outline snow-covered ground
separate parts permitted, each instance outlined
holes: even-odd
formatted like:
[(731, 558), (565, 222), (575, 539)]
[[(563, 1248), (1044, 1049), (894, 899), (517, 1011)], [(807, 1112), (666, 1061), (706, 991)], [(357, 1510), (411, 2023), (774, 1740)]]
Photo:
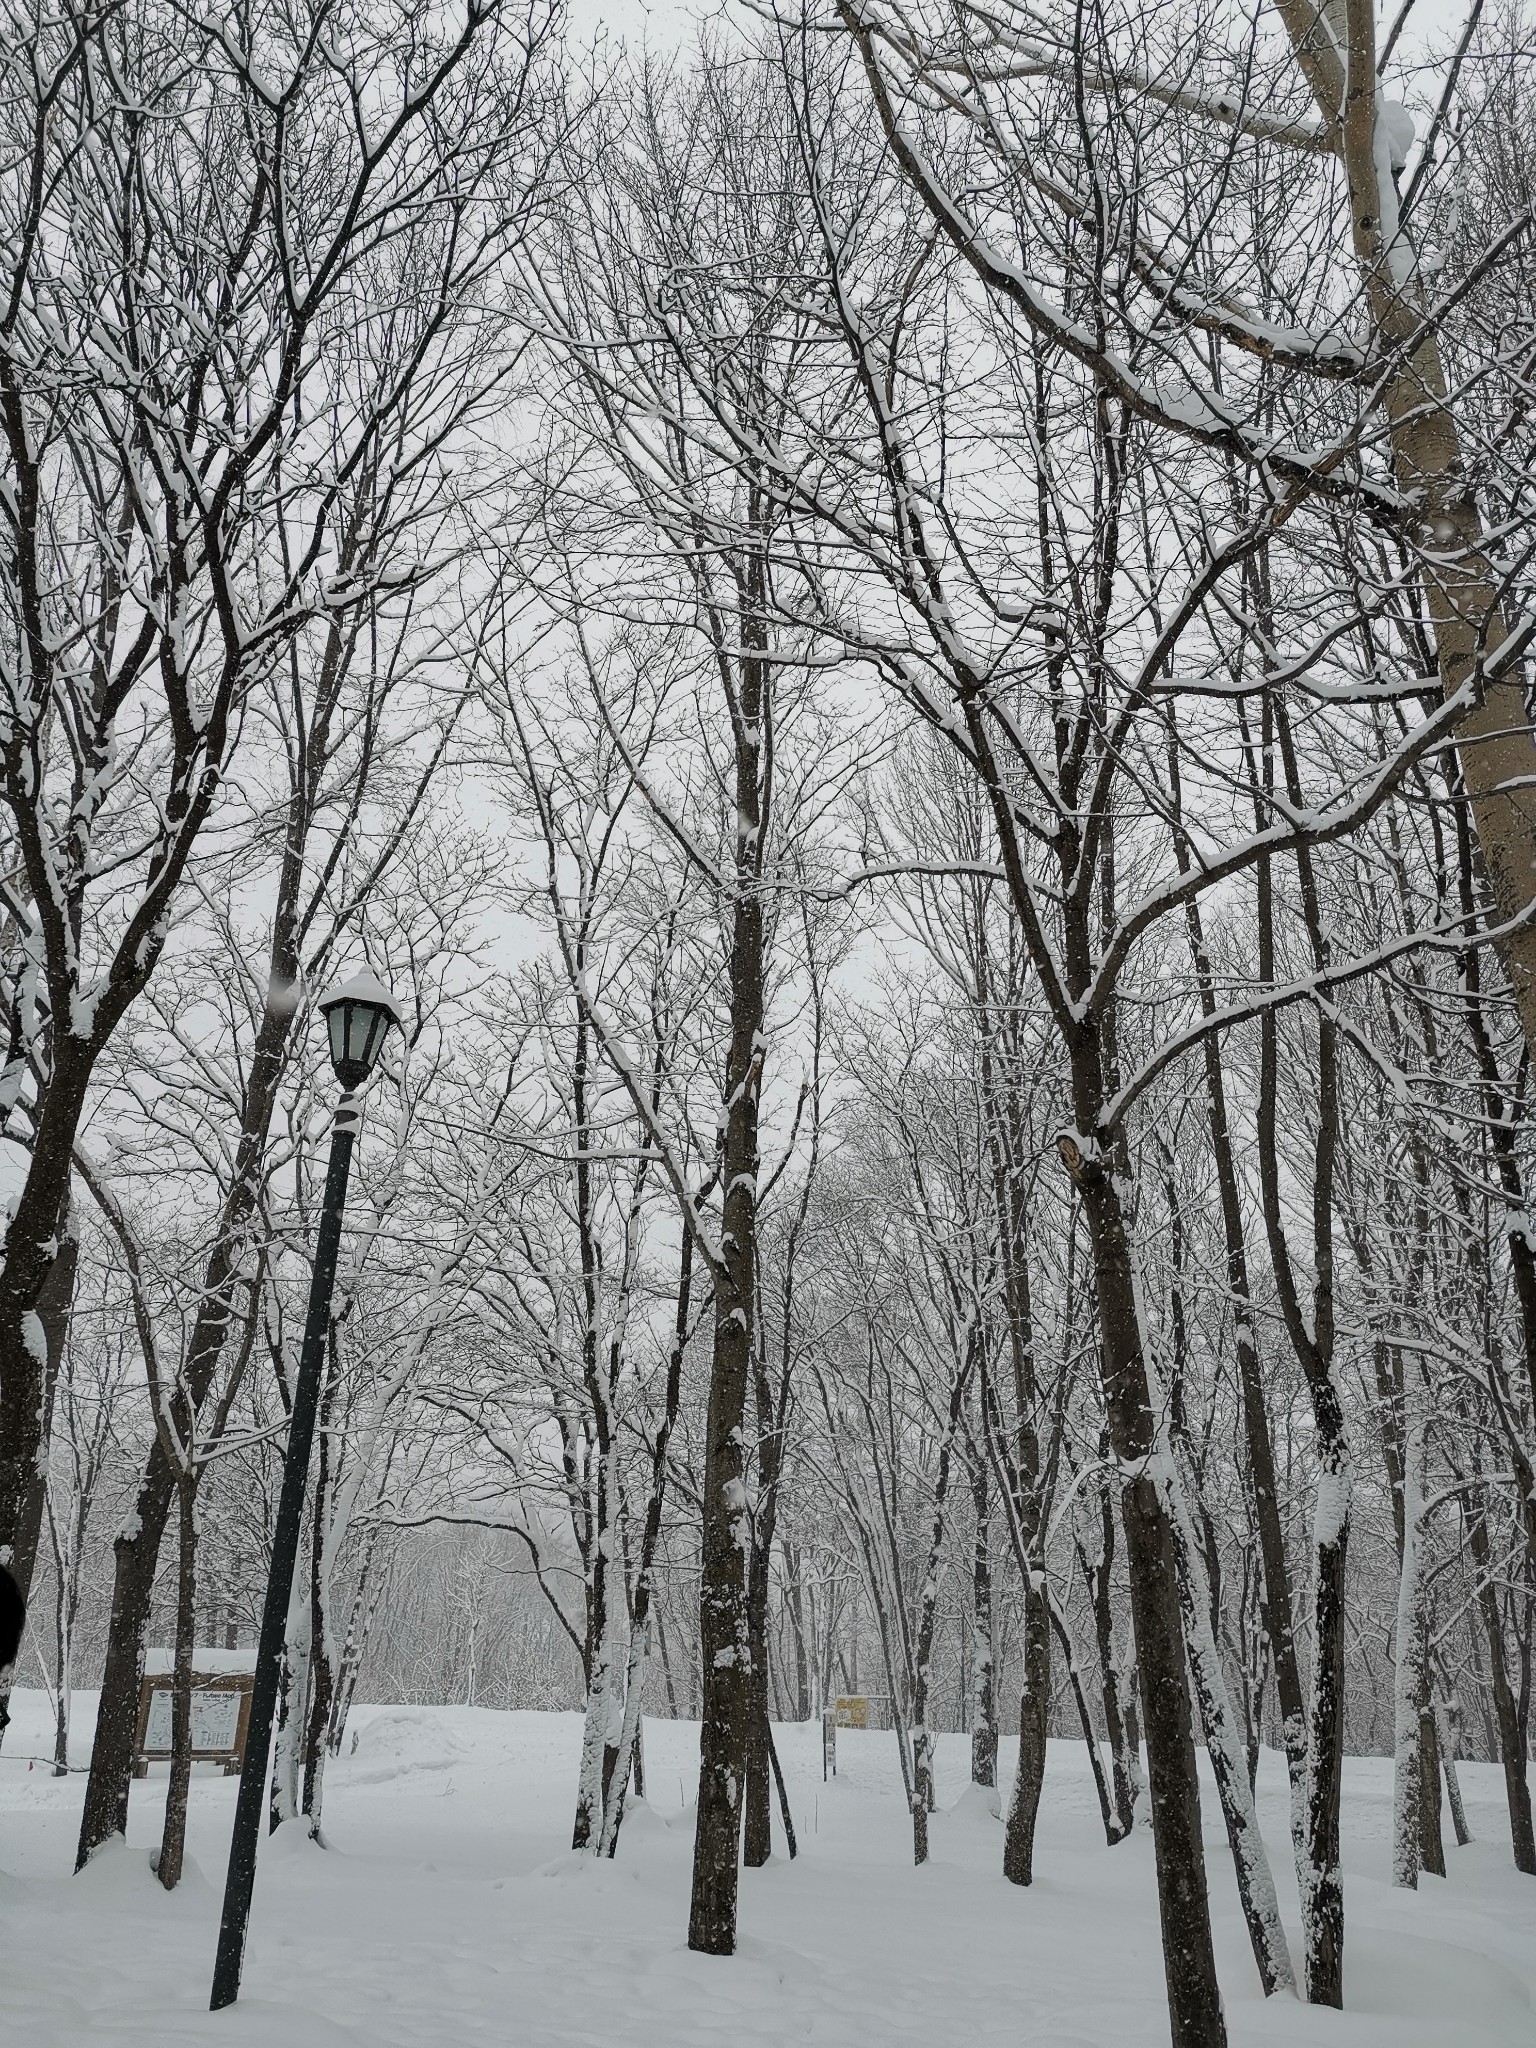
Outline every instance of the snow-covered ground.
[[(1014, 1890), (1000, 1878), (1001, 1827), (969, 1789), (966, 1741), (941, 1737), (932, 1863), (914, 1871), (892, 1737), (844, 1731), (837, 1782), (823, 1786), (816, 1727), (778, 1730), (803, 1853), (743, 1875), (740, 1953), (728, 1961), (690, 1955), (685, 1943), (697, 1733), (690, 1724), (648, 1723), (649, 1806), (630, 1811), (615, 1864), (598, 1864), (567, 1852), (579, 1737), (576, 1717), (463, 1709), (358, 1708), (353, 1751), (331, 1767), (325, 1852), (290, 1829), (263, 1847), (241, 2003), (215, 2017), (206, 2008), (234, 1785), (201, 1766), (193, 1787), (187, 1880), (174, 1896), (162, 1893), (148, 1868), (163, 1806), (164, 1768), (134, 1787), (131, 1837), (70, 1878), (82, 1785), (24, 1760), (48, 1751), (43, 1698), (21, 1693), (0, 1766), (0, 2037), (33, 2048), (192, 2042), (259, 2048), (443, 2048), (490, 2042), (513, 2048), (714, 2048), (806, 2042), (839, 2047), (1129, 2048), (1167, 2042), (1149, 1837), (1106, 1850), (1081, 1747), (1053, 1743), (1032, 1890)], [(1387, 1885), (1390, 1763), (1365, 1759), (1346, 1766), (1347, 2012), (1336, 2014), (1259, 1996), (1213, 1793), (1205, 1823), (1231, 2041), (1315, 2048), (1531, 2048), (1536, 2041), (1536, 1882), (1512, 1871), (1496, 1770), (1462, 1767), (1475, 1844), (1448, 1852), (1450, 1877), (1404, 1893)], [(1286, 1866), (1283, 1770), (1266, 1755), (1259, 1801), (1294, 1939), (1295, 1889)], [(82, 1695), (77, 1725), (83, 1751), (96, 1703)]]

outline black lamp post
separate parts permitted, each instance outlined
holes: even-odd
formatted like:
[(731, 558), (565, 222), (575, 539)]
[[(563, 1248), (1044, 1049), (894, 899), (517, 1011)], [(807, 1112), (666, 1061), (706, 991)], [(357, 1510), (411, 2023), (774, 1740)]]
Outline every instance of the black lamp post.
[(294, 1388), (286, 1452), (231, 1845), (210, 2009), (232, 2005), (238, 1995), (266, 1788), (270, 1743), (300, 1532), (350, 1164), (361, 1116), (355, 1093), (369, 1078), (390, 1028), (400, 1022), (397, 1004), (381, 983), (366, 971), (330, 993), (319, 1003), (327, 1024), (333, 1065), (344, 1090), (335, 1115), (301, 1355)]

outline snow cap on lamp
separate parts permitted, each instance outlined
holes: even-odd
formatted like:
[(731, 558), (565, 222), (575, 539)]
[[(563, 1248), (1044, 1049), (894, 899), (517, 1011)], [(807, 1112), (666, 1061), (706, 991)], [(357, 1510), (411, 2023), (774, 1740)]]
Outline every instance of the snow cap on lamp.
[(319, 1000), (319, 1008), (326, 1019), (333, 1065), (339, 1079), (348, 1090), (359, 1087), (370, 1077), (390, 1027), (401, 1025), (401, 1012), (392, 994), (371, 971), (366, 969), (334, 988)]

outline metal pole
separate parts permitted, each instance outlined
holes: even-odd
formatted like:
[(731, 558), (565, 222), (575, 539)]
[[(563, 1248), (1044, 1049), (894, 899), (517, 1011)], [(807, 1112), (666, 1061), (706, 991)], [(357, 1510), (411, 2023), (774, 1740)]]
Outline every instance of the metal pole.
[(270, 1742), (285, 1641), (287, 1615), (296, 1564), (350, 1164), (361, 1116), (355, 1093), (344, 1091), (335, 1115), (301, 1355), (295, 1383), (269, 1577), (265, 1597), (246, 1746), (241, 1769), (210, 2007), (215, 2012), (237, 2001), (266, 1790)]

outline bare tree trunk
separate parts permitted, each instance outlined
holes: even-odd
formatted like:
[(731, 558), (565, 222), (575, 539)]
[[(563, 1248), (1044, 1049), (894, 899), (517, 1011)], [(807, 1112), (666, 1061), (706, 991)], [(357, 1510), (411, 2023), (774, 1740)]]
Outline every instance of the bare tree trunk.
[(134, 1505), (114, 1543), (114, 1578), (106, 1657), (75, 1867), (81, 1869), (95, 1849), (112, 1837), (126, 1833), (146, 1629), (153, 1595), (159, 1549), (175, 1488), (174, 1476), (157, 1432), (150, 1446)]
[(1417, 1883), (1422, 1851), (1424, 1765), (1421, 1751), (1422, 1709), (1426, 1694), (1426, 1651), (1423, 1606), (1424, 1561), (1422, 1519), (1425, 1427), (1422, 1415), (1413, 1416), (1404, 1434), (1404, 1535), (1395, 1630), (1396, 1668), (1394, 1678), (1394, 1796), (1392, 1872), (1394, 1885), (1413, 1889)]
[(172, 1752), (162, 1842), (156, 1870), (163, 1888), (171, 1891), (179, 1883), (183, 1870), (189, 1789), (192, 1764), (192, 1687), (196, 1629), (196, 1532), (195, 1517), (197, 1477), (190, 1465), (178, 1478), (180, 1552), (177, 1596), (177, 1626), (173, 1681)]
[(1111, 1593), (1116, 1524), (1107, 1485), (1100, 1492), (1098, 1556), (1091, 1560), (1080, 1545), (1079, 1556), (1088, 1584), (1100, 1665), (1102, 1702), (1110, 1750), (1119, 1840), (1130, 1834), (1135, 1824), (1136, 1808), (1142, 1789), (1139, 1748), (1134, 1722), (1134, 1688), (1120, 1668), (1114, 1641), (1114, 1622)]
[(971, 1781), (986, 1788), (995, 1787), (998, 1738), (996, 1707), (994, 1631), (990, 1545), (990, 1518), (988, 1472), (985, 1457), (977, 1456), (972, 1463), (972, 1496), (975, 1519), (975, 1540), (973, 1556), (973, 1615), (971, 1672)]
[(1419, 1859), (1422, 1870), (1443, 1879), (1446, 1875), (1442, 1825), (1441, 1762), (1437, 1728), (1433, 1707), (1427, 1701), (1420, 1713)]
[[(24, 1599), (29, 1596), (45, 1513), (48, 1468), (47, 1447), (51, 1434), (55, 1395), (66, 1342), (79, 1259), (79, 1242), (66, 1182), (58, 1248), (38, 1291), (34, 1322), (43, 1344), (40, 1370), (35, 1373), (37, 1447), (31, 1468), (20, 1487), (8, 1556), (0, 1536), (0, 1563), (6, 1564)], [(2, 1417), (9, 1406), (9, 1380), (5, 1398), (0, 1400), (0, 1430), (13, 1425), (23, 1436), (31, 1425), (24, 1422), (7, 1425)], [(0, 1708), (8, 1701), (11, 1681), (9, 1675), (0, 1675)], [(0, 1720), (0, 1741), (5, 1728)]]
[(1295, 1983), (1272, 1874), (1254, 1806), (1210, 1618), (1210, 1600), (1204, 1567), (1188, 1516), (1175, 1452), (1168, 1452), (1169, 1517), (1179, 1569), (1179, 1582), (1192, 1678), (1233, 1858), (1240, 1898), (1256, 1964), (1266, 1997)]
[(751, 1542), (744, 1481), (746, 1405), (753, 1359), (757, 1279), (758, 1122), (764, 1046), (766, 946), (760, 881), (765, 835), (762, 739), (769, 684), (765, 622), (767, 561), (754, 553), (744, 571), (749, 603), (739, 620), (743, 658), (736, 664), (738, 700), (731, 709), (735, 733), (736, 861), (729, 977), (731, 1038), (726, 1070), (721, 1241), (714, 1272), (714, 1345), (706, 1423), (700, 1622), (703, 1698), (700, 1772), (688, 1944), (695, 1951), (723, 1955), (735, 1952), (741, 1807), (752, 1700), (751, 1642), (747, 1608), (747, 1562)]
[(333, 1319), (329, 1337), (329, 1364), (318, 1421), (317, 1471), (313, 1509), (309, 1592), (310, 1612), (311, 1678), (309, 1707), (303, 1742), (300, 1811), (309, 1819), (311, 1836), (321, 1839), (324, 1767), (328, 1749), (327, 1738), (335, 1695), (336, 1664), (330, 1609), (330, 1585), (324, 1564), (331, 1511), (335, 1462), (331, 1434), (338, 1388), (340, 1365), (337, 1328)]
[(1536, 1877), (1536, 1837), (1527, 1772), (1526, 1748), (1516, 1702), (1505, 1662), (1505, 1636), (1496, 1588), (1492, 1582), (1491, 1546), (1483, 1509), (1479, 1508), (1469, 1518), (1467, 1525), (1468, 1544), (1478, 1581), (1478, 1604), (1488, 1644), (1492, 1694), (1510, 1823), (1513, 1860), (1517, 1871)]
[[(1069, 1136), (1059, 1148), (1083, 1203), (1092, 1245), (1101, 1334), (1101, 1375), (1112, 1450), (1124, 1477), (1121, 1498), (1148, 1763), (1165, 1966), (1174, 2048), (1224, 2048), (1226, 2034), (1214, 1961), (1200, 1816), (1200, 1804), (1172, 1529), (1148, 1465), (1156, 1451), (1156, 1423), (1146, 1365), (1129, 1243), (1117, 1187), (1107, 1161), (1086, 1156)], [(1097, 1054), (1078, 1056), (1092, 1070), (1081, 1077), (1085, 1109), (1097, 1105)]]
[(1458, 1847), (1468, 1846), (1473, 1839), (1466, 1817), (1457, 1768), (1457, 1760), (1460, 1744), (1460, 1715), (1454, 1699), (1435, 1709), (1441, 1765), (1444, 1772), (1447, 1801), (1451, 1812), (1454, 1835)]
[[(1396, 365), (1383, 393), (1397, 483), (1412, 507), (1419, 570), (1436, 640), (1441, 690), (1449, 697), (1468, 683), (1480, 661), (1502, 647), (1507, 633), (1497, 602), (1499, 577), (1488, 557), (1476, 492), (1470, 491), (1456, 418), (1451, 410), (1438, 333), (1426, 320), (1418, 256), (1404, 233), (1380, 118), (1374, 10), (1369, 0), (1275, 0), (1325, 125), (1337, 131), (1351, 210), (1354, 252), (1381, 352)], [(1536, 742), (1525, 708), (1519, 660), (1484, 675), (1475, 703), (1459, 729), (1459, 759), (1501, 923), (1517, 925), (1498, 944), (1529, 1046), (1536, 1046), (1536, 927), (1526, 918), (1536, 867)]]
[(1112, 1803), (1109, 1781), (1106, 1776), (1089, 1704), (1076, 1661), (1073, 1643), (1064, 1621), (1052, 1604), (1050, 1618), (1064, 1657), (1068, 1679), (1095, 1783), (1107, 1845), (1113, 1846), (1125, 1836)]
[(1003, 1874), (1008, 1882), (1025, 1887), (1032, 1883), (1034, 1837), (1045, 1773), (1051, 1684), (1050, 1617), (1042, 1591), (1026, 1581), (1024, 1613), (1024, 1684), (1021, 1696), (1017, 1767), (1006, 1817)]

